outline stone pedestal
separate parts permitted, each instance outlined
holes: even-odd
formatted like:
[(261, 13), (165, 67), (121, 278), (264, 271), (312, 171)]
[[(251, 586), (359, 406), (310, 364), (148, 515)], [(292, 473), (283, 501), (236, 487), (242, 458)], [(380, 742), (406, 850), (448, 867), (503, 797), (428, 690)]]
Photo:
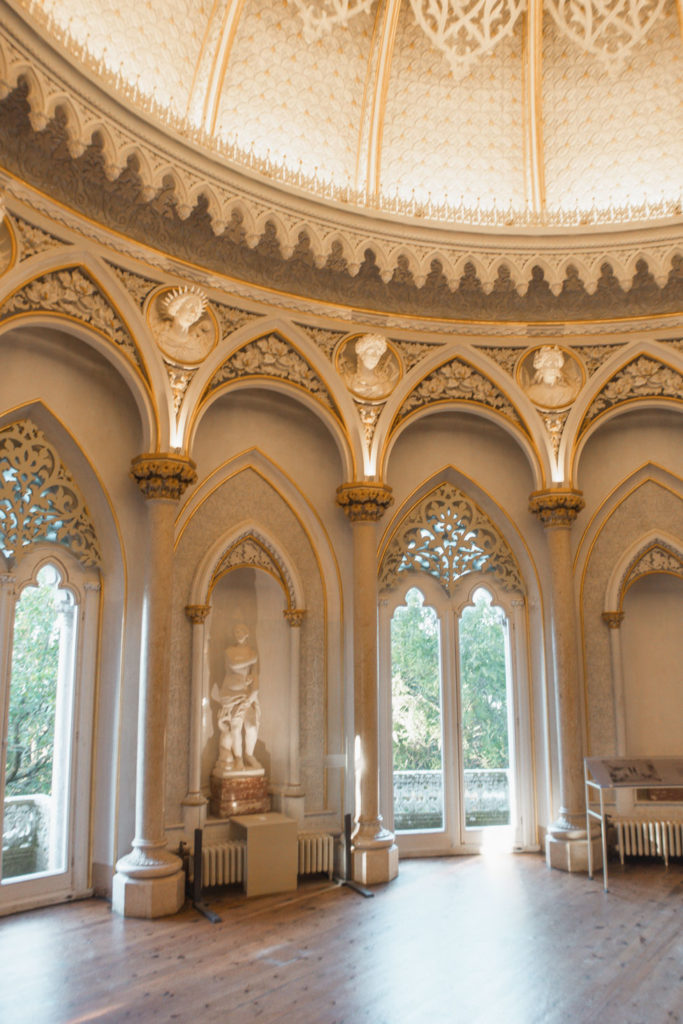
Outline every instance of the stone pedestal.
[(271, 801), (268, 791), (266, 777), (263, 771), (258, 772), (229, 774), (221, 776), (212, 773), (210, 780), (210, 810), (212, 817), (227, 818), (235, 815), (258, 814), (270, 811)]
[(363, 885), (373, 885), (390, 881), (397, 877), (399, 869), (399, 853), (396, 844), (387, 847), (371, 849), (354, 848), (351, 857), (352, 878)]
[[(588, 842), (587, 838), (579, 839), (570, 839), (560, 838), (555, 835), (547, 835), (545, 844), (546, 862), (548, 866), (569, 872), (588, 872)], [(602, 867), (602, 850), (600, 836), (591, 838), (593, 871), (599, 871)]]

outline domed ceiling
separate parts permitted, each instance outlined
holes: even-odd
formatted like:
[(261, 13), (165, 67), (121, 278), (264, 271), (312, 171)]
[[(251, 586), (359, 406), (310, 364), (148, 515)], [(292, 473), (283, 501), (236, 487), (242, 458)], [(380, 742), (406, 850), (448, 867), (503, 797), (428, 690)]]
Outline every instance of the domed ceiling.
[(683, 48), (678, 0), (406, 0), (165, 0), (16, 0), (13, 4), (77, 60), (87, 65), (114, 92), (194, 142), (291, 184), (358, 205), (464, 223), (571, 225), (595, 220), (630, 221), (680, 212), (683, 158)]

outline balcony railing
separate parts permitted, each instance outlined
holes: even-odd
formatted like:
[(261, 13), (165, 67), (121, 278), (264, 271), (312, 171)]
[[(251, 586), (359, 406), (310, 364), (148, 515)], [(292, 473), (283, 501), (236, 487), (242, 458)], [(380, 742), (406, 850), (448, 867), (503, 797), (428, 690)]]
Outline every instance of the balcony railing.
[[(443, 771), (401, 770), (393, 772), (394, 800), (394, 826), (397, 831), (419, 831), (444, 828)], [(464, 769), (464, 784), (465, 822), (468, 829), (510, 824), (510, 769)]]

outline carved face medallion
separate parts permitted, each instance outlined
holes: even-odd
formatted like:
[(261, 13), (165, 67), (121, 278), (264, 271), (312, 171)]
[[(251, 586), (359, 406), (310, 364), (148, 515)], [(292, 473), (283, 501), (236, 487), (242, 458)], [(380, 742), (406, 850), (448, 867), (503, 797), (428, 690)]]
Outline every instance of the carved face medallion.
[(343, 342), (337, 352), (336, 365), (348, 388), (355, 397), (366, 402), (377, 402), (385, 400), (392, 392), (401, 375), (401, 368), (399, 360), (390, 343), (382, 336), (367, 334), (350, 338)]
[(570, 406), (578, 394), (583, 384), (585, 375), (582, 365), (572, 352), (557, 345), (546, 344), (529, 350), (520, 360), (517, 369), (518, 382), (534, 405), (541, 409), (556, 410)]
[(200, 290), (183, 286), (179, 288), (162, 288), (151, 296), (147, 310), (148, 321), (158, 346), (167, 362), (183, 366), (197, 366), (205, 359), (217, 344), (218, 336), (217, 321), (205, 295)]

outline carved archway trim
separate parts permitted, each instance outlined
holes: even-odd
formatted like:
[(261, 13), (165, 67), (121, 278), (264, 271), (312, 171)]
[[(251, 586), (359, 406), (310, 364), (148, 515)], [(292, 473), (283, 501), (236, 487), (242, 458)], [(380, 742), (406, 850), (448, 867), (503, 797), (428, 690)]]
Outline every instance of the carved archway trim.
[(606, 590), (604, 608), (605, 613), (622, 615), (625, 596), (632, 585), (642, 576), (663, 573), (683, 579), (683, 542), (677, 538), (659, 531), (652, 531), (643, 536), (626, 551), (613, 570)]
[(297, 597), (297, 590), (291, 571), (275, 545), (255, 527), (247, 527), (240, 531), (227, 542), (213, 568), (208, 583), (204, 604), (209, 606), (212, 593), (219, 580), (230, 572), (243, 568), (250, 568), (267, 572), (279, 583), (284, 593), (287, 604), (285, 610), (289, 612), (298, 608), (300, 603)]
[(144, 358), (131, 331), (94, 275), (79, 262), (43, 271), (24, 281), (6, 296), (0, 305), (0, 324), (17, 320), (27, 315), (47, 314), (79, 323), (103, 337), (120, 352), (149, 386), (149, 375)]
[(511, 549), (489, 517), (476, 503), (450, 483), (443, 481), (409, 509), (395, 528), (382, 558), (379, 575), (379, 591), (389, 590), (403, 573), (426, 573), (437, 580), (450, 597), (459, 579), (471, 573), (490, 574), (503, 592), (524, 592), (520, 570)]

